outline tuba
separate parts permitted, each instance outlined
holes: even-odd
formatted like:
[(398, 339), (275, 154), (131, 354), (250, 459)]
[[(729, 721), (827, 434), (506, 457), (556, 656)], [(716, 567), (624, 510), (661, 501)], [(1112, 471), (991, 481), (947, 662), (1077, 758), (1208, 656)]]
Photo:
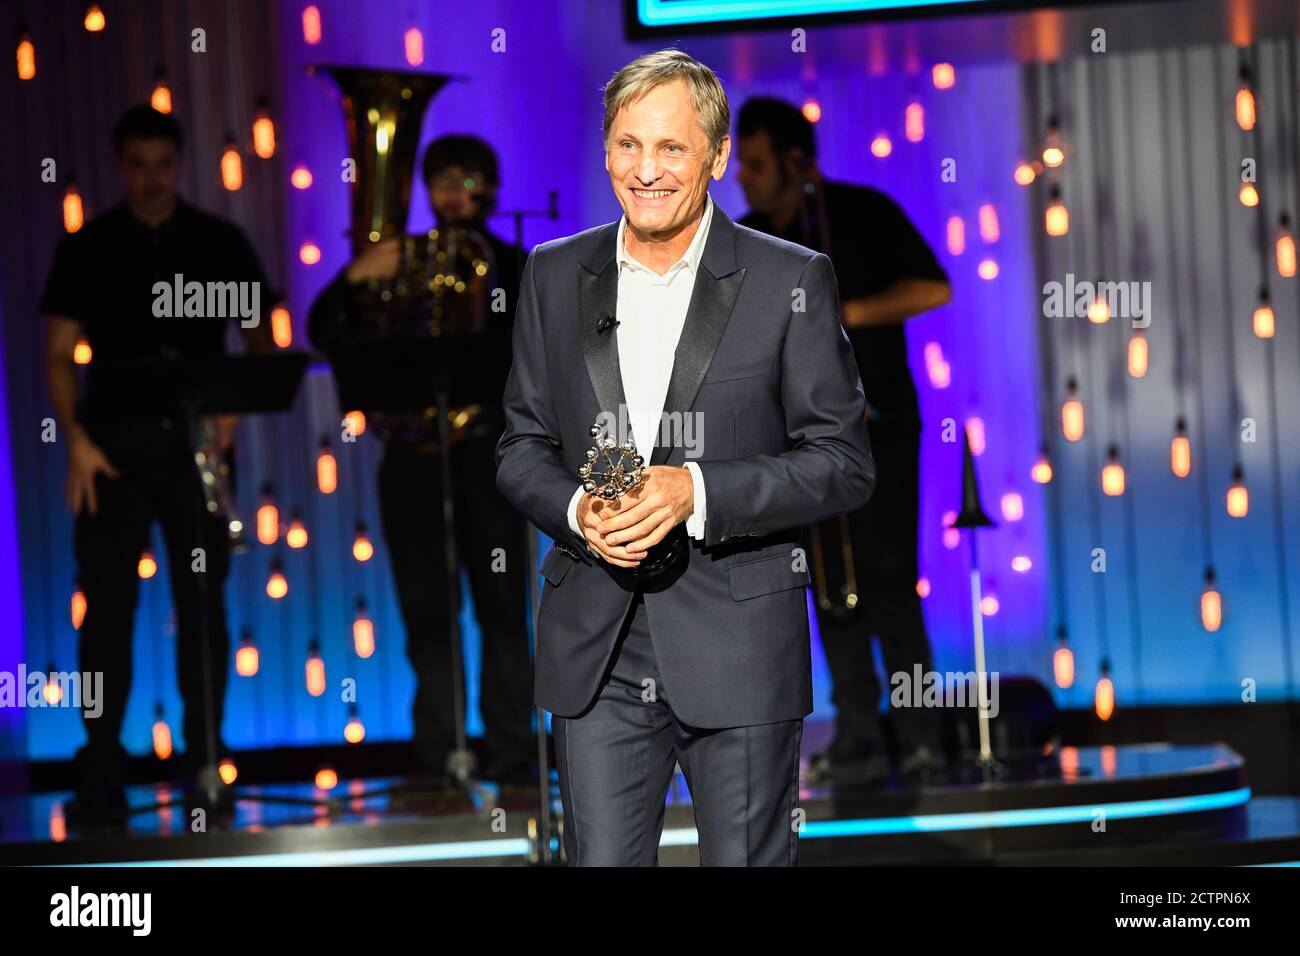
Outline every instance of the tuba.
[[(431, 229), (425, 235), (408, 235), (406, 229), (412, 183), (423, 117), (429, 102), (450, 78), (446, 75), (332, 66), (311, 68), (328, 74), (340, 92), (350, 158), (355, 162), (349, 233), (354, 258), (369, 245), (391, 237), (401, 239), (401, 259), (397, 275), (389, 280), (369, 280), (355, 289), (352, 312), (356, 339), (479, 334), (487, 328), (490, 296), (497, 272), (489, 244), (475, 231), (462, 228)], [(434, 447), (438, 430), (436, 408), (407, 412), (367, 412), (367, 417), (382, 440)], [(463, 437), (480, 410), (478, 406), (449, 409), (452, 443)]]

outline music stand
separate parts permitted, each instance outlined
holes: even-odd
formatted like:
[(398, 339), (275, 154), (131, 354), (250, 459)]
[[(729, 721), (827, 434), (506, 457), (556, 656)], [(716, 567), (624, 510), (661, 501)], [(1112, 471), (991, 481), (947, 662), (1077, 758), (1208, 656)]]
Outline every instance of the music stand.
[[(283, 412), (290, 408), (306, 368), (308, 355), (302, 351), (282, 353), (177, 357), (119, 358), (93, 365), (96, 386), (106, 398), (100, 408), (120, 419), (176, 417), (184, 422), (191, 449), (197, 449), (201, 434), (200, 418), (212, 415)], [(232, 789), (222, 781), (216, 762), (216, 736), (207, 609), (208, 596), (206, 570), (197, 578), (204, 700), (204, 763), (199, 772), (192, 806), (218, 808)], [(192, 527), (195, 542), (202, 542), (205, 513), (202, 493), (195, 496)], [(178, 801), (168, 800), (128, 810), (129, 817), (171, 806)], [(245, 798), (261, 802), (318, 803), (288, 798), (257, 797)], [(187, 750), (197, 742), (187, 740)]]

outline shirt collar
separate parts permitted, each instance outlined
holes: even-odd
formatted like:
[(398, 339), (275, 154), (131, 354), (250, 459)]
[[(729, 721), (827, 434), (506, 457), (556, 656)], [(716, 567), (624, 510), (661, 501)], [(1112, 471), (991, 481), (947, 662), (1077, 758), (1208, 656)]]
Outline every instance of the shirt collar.
[[(680, 260), (668, 269), (662, 278), (666, 278), (680, 267), (684, 266), (690, 269), (693, 274), (698, 271), (699, 263), (702, 257), (712, 217), (713, 203), (711, 195), (706, 193), (705, 209), (699, 226), (690, 244)], [(616, 256), (619, 267), (628, 266), (652, 271), (632, 257), (625, 249), (625, 231), (627, 219), (625, 215), (620, 219), (616, 239)]]

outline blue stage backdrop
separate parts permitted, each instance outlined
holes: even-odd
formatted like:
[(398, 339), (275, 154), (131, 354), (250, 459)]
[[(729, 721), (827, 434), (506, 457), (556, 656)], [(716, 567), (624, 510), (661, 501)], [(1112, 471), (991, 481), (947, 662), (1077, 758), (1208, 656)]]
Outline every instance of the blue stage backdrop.
[[(62, 506), (63, 451), (40, 442), (39, 422), (51, 413), (41, 379), (40, 327), (32, 306), (61, 228), (59, 210), (65, 184), (40, 184), (35, 172), (46, 155), (72, 163), (92, 214), (115, 201), (106, 130), (122, 107), (147, 96), (161, 61), (189, 135), (183, 188), (191, 199), (240, 223), (253, 238), (292, 315), (295, 348), (305, 346), (305, 318), (313, 297), (347, 261), (347, 188), (338, 175), (346, 150), (341, 112), (329, 81), (305, 73), (312, 63), (337, 63), (457, 73), (428, 110), (421, 142), (445, 132), (477, 132), (495, 145), (501, 158), (503, 208), (544, 206), (548, 190), (560, 192), (560, 219), (531, 221), (524, 238), (529, 246), (618, 216), (600, 155), (600, 87), (625, 61), (660, 44), (628, 44), (614, 4), (595, 1), (529, 5), (486, 0), (451, 18), (427, 3), (262, 2), (154, 4), (156, 17), (110, 17), (106, 32), (91, 37), (80, 27), (81, 5), (55, 1), (28, 12), (41, 70), (33, 81), (4, 80), (0, 112), (19, 145), (0, 161), (16, 224), (4, 235), (5, 355), (21, 574), (3, 581), (24, 609), (22, 656), (29, 668), (75, 668), (75, 637), (67, 610), (74, 579), (70, 521)], [(937, 63), (910, 53), (903, 27), (810, 30), (803, 53), (782, 33), (693, 38), (679, 44), (718, 70), (736, 108), (751, 94), (781, 95), (815, 110), (823, 168), (833, 178), (878, 185), (900, 202), (936, 250), (954, 285), (953, 303), (908, 324), (911, 359), (923, 410), (922, 570), (926, 612), (938, 670), (972, 669), (967, 551), (944, 533), (945, 515), (959, 508), (960, 433), (967, 423), (983, 440), (978, 463), (986, 508), (1000, 523), (981, 538), (991, 667), (1050, 680), (1056, 624), (1067, 622), (1078, 653), (1079, 681), (1061, 702), (1088, 705), (1097, 649), (1072, 579), (1062, 600), (1053, 565), (1071, 559), (1048, 523), (1055, 501), (1058, 532), (1076, 527), (1088, 499), (1079, 485), (1039, 486), (1029, 476), (1060, 396), (1042, 384), (1055, 333), (1040, 336), (1042, 276), (1053, 272), (1042, 251), (1042, 182), (1029, 190), (1016, 184), (1012, 170), (1040, 144), (1042, 118), (1031, 75), (1015, 64)], [(241, 506), (251, 518), (263, 483), (272, 482), (283, 517), (299, 508), (311, 537), (306, 549), (256, 545), (236, 560), (228, 588), (233, 636), (249, 627), (262, 655), (257, 676), (231, 678), (224, 737), (234, 748), (339, 742), (349, 714), (338, 683), (353, 677), (368, 740), (407, 738), (412, 685), (373, 492), (379, 447), (370, 434), (345, 444), (328, 369), (314, 366), (292, 414), (240, 426)], [(1178, 655), (1159, 652), (1160, 690), (1117, 674), (1118, 704), (1238, 699), (1237, 681), (1218, 664), (1250, 653), (1281, 667), (1276, 633), (1230, 632), (1213, 637), (1192, 633)], [(144, 583), (137, 625), (135, 686), (125, 740), (134, 753), (149, 750), (156, 703), (175, 729), (180, 722), (166, 569)], [(79, 717), (66, 709), (26, 713), (26, 750), (32, 758), (67, 757), (82, 741)], [(248, 132), (259, 96), (267, 96), (277, 127), (277, 154), (267, 161), (252, 155)], [(1148, 587), (1198, 574), (1199, 555), (1153, 550)], [(222, 189), (217, 167), (227, 131), (234, 131), (243, 153), (244, 183), (235, 193)], [(350, 634), (356, 598), (364, 598), (375, 627), (376, 653), (358, 659)], [(339, 490), (324, 496), (315, 487), (315, 460), (323, 437), (338, 460)], [(317, 699), (304, 689), (304, 667), (311, 641), (319, 640), (329, 690)], [(476, 630), (466, 604), (471, 732), (478, 732)], [(1251, 569), (1225, 560), (1218, 569), (1230, 616)], [(733, 217), (744, 213), (743, 195), (730, 173), (713, 195)], [(264, 590), (272, 558), (283, 560), (289, 593), (276, 602)], [(824, 661), (816, 654), (816, 716), (832, 716)], [(1137, 515), (1136, 536), (1163, 533), (1157, 498)], [(376, 543), (374, 558), (357, 563), (350, 548), (359, 520)], [(1252, 512), (1282, 505), (1263, 480), (1252, 488)], [(424, 189), (416, 184), (411, 227), (430, 223)], [(1090, 210), (1074, 206), (1074, 234), (1088, 237)], [(208, 53), (190, 53), (191, 29), (207, 29)], [(289, 176), (301, 166), (312, 174), (309, 188), (293, 188)], [(1222, 299), (1220, 289), (1201, 289), (1203, 309)], [(302, 262), (306, 245), (319, 249), (319, 262)], [(1153, 344), (1152, 372), (1166, 356)]]

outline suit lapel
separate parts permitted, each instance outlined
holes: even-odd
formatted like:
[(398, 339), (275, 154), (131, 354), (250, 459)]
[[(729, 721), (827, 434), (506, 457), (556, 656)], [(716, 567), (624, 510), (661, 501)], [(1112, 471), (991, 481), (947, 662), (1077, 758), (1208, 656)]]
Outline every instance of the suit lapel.
[(618, 271), (613, 247), (617, 231), (616, 223), (599, 232), (591, 255), (584, 260), (580, 269), (580, 312), (582, 327), (582, 345), (586, 366), (597, 400), (599, 411), (618, 416), (620, 408), (626, 404), (619, 362), (616, 328), (600, 332), (598, 325), (602, 316), (616, 314)]

